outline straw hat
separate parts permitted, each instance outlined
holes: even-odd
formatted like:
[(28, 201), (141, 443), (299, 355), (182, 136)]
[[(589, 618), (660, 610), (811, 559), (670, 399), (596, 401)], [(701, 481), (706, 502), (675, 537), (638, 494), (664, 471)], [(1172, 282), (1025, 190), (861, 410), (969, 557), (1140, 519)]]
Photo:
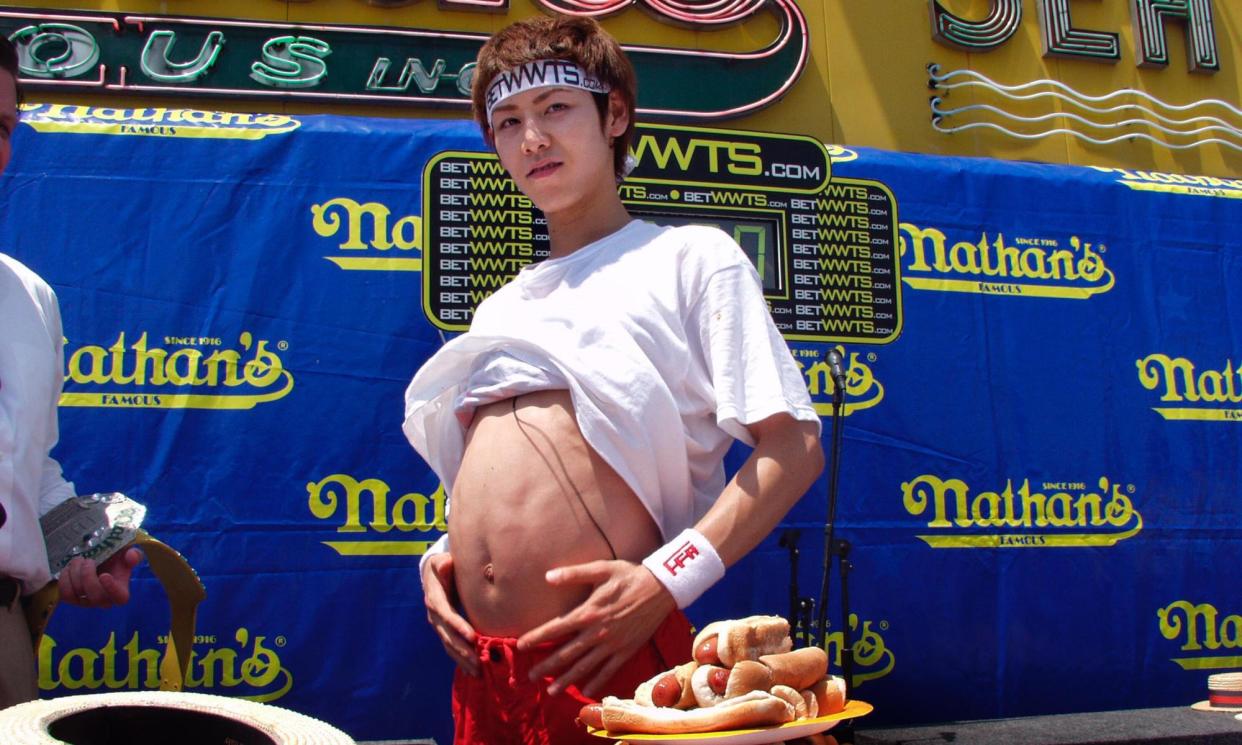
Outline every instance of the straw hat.
[(1242, 673), (1223, 673), (1210, 675), (1208, 681), (1209, 699), (1192, 704), (1191, 708), (1198, 711), (1233, 712), (1242, 712)]
[(186, 745), (227, 742), (239, 745), (356, 745), (355, 741), (338, 729), (310, 717), (277, 707), (241, 699), (197, 693), (166, 691), (129, 691), (71, 696), (30, 702), (0, 710), (0, 742), (24, 745), (111, 745), (116, 742), (131, 745), (160, 745), (174, 741)]

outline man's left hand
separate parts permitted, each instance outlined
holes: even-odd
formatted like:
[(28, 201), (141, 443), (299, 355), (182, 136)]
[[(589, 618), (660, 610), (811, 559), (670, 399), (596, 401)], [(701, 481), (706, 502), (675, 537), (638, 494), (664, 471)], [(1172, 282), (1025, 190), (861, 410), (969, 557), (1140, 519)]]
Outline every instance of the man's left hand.
[(133, 569), (141, 562), (143, 555), (138, 548), (129, 548), (116, 554), (97, 566), (94, 561), (81, 557), (73, 559), (61, 572), (59, 578), (60, 597), (62, 602), (78, 606), (107, 608), (128, 602), (130, 595), (129, 584)]
[(518, 640), (518, 649), (525, 651), (541, 643), (562, 639), (567, 640), (546, 658), (531, 669), (531, 679), (536, 680), (562, 671), (549, 687), (549, 693), (555, 695), (570, 685), (588, 680), (581, 688), (584, 695), (591, 697), (609, 681), (643, 644), (647, 643), (661, 623), (675, 607), (674, 599), (646, 568), (639, 564), (618, 560), (601, 560), (549, 570), (546, 581), (555, 586), (582, 584), (594, 585), (594, 590), (580, 606), (522, 635)]

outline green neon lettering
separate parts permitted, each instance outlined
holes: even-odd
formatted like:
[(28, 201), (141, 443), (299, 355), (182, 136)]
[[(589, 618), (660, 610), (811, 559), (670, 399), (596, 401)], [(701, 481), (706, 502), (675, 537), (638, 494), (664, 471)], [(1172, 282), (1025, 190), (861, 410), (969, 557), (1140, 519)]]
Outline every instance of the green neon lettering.
[(18, 52), (20, 72), (29, 76), (48, 79), (55, 78), (74, 78), (90, 72), (95, 66), (100, 56), (100, 49), (93, 35), (78, 26), (59, 23), (47, 23), (21, 28), (10, 37)]
[(969, 21), (953, 14), (944, 8), (939, 0), (929, 0), (932, 19), (932, 30), (933, 40), (969, 51), (981, 52), (996, 49), (1010, 39), (1018, 31), (1022, 16), (1022, 0), (992, 0), (988, 14), (982, 21)]
[(1191, 72), (1215, 73), (1220, 71), (1220, 60), (1215, 38), (1212, 0), (1132, 0), (1137, 37), (1139, 67), (1166, 67), (1169, 63), (1169, 53), (1164, 31), (1164, 21), (1171, 19), (1186, 20), (1188, 64)]
[(407, 59), (396, 84), (391, 86), (386, 86), (381, 84), (391, 64), (388, 58), (380, 57), (376, 61), (366, 83), (366, 90), (401, 92), (409, 90), (410, 84), (414, 83), (423, 94), (430, 94), (439, 86), (441, 79), (457, 79), (459, 74), (445, 74), (446, 62), (443, 58), (437, 58), (428, 72), (421, 59), (412, 57)]
[(168, 83), (181, 83), (194, 81), (207, 74), (214, 65), (224, 44), (224, 34), (219, 31), (211, 31), (203, 42), (196, 56), (187, 62), (174, 62), (169, 58), (176, 40), (176, 32), (167, 30), (159, 30), (151, 33), (141, 55), (140, 66), (143, 73), (153, 80)]
[(332, 53), (328, 43), (313, 37), (293, 36), (274, 37), (264, 43), (262, 52), (263, 60), (254, 62), (251, 67), (250, 78), (265, 86), (281, 88), (305, 88), (317, 86), (327, 73), (325, 58)]
[(1044, 56), (1073, 57), (1102, 62), (1114, 63), (1120, 59), (1119, 36), (1114, 33), (1091, 31), (1074, 28), (1070, 16), (1069, 0), (1037, 0), (1036, 6), (1042, 38), (1044, 43)]
[(473, 81), (476, 71), (477, 63), (472, 61), (463, 66), (458, 74), (457, 81), (457, 89), (460, 94), (467, 96), (471, 95)]

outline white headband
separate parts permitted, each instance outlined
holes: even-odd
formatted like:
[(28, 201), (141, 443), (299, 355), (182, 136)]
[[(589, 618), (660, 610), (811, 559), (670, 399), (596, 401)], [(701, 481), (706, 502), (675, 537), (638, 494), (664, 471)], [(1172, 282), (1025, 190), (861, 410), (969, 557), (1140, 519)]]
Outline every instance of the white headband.
[(517, 94), (540, 87), (559, 86), (577, 88), (592, 93), (610, 93), (610, 86), (591, 75), (571, 60), (555, 59), (544, 59), (530, 62), (499, 74), (488, 87), (485, 102), (488, 122), (490, 122), (493, 111), (499, 104)]

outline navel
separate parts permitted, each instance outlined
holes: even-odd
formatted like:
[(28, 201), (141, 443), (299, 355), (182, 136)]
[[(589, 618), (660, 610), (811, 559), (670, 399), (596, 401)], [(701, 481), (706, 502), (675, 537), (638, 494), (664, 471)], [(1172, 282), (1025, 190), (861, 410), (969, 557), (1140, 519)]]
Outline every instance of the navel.
[(487, 582), (494, 584), (495, 576), (493, 564), (489, 562), (483, 568), (483, 575)]

